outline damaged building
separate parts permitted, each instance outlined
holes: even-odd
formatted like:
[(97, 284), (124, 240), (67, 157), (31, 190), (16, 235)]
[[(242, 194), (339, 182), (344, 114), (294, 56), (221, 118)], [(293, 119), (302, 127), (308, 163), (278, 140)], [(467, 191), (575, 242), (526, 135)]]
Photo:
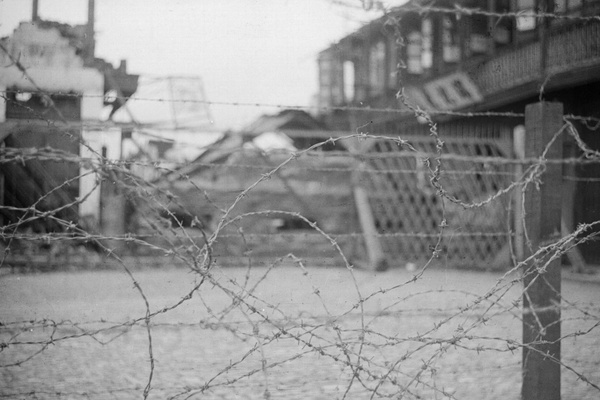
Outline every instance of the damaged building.
[[(478, 157), (513, 158), (513, 135), (525, 130), (524, 114), (526, 105), (542, 100), (563, 103), (564, 116), (575, 115), (570, 121), (591, 151), (600, 151), (596, 122), (599, 117), (600, 91), (600, 1), (534, 0), (447, 1), (413, 0), (388, 11), (385, 15), (344, 37), (321, 52), (318, 56), (320, 117), (332, 132), (360, 130), (371, 134), (405, 139), (425, 155), (435, 154), (437, 146), (429, 121), (414, 110), (426, 110), (435, 126), (435, 132), (444, 143), (444, 172), (441, 182), (450, 194), (468, 202), (479, 202), (507, 186), (513, 170), (498, 162), (467, 162)], [(401, 257), (417, 257), (433, 245), (443, 213), (441, 203), (430, 186), (419, 158), (386, 141), (372, 141), (370, 166), (382, 170), (366, 181), (380, 234), (394, 233), (398, 237), (385, 239), (386, 253)], [(482, 209), (482, 215), (458, 214), (446, 209), (449, 220), (456, 214), (455, 232), (446, 230), (444, 256), (448, 261), (485, 260), (506, 265), (508, 258), (507, 212), (498, 212), (509, 206), (500, 204), (500, 209)], [(565, 169), (564, 219), (565, 233), (571, 231), (579, 224), (597, 221), (600, 216), (597, 201), (600, 188), (598, 164), (579, 164)], [(599, 264), (600, 247), (590, 242), (579, 246), (588, 263)], [(572, 137), (564, 141), (564, 157), (582, 157), (583, 152)]]
[[(36, 232), (52, 232), (65, 230), (63, 221), (104, 232), (123, 233), (124, 200), (107, 176), (91, 172), (78, 158), (117, 159), (121, 158), (121, 142), (128, 129), (113, 124), (101, 122), (103, 113), (111, 115), (136, 91), (138, 76), (128, 74), (125, 60), (116, 68), (94, 55), (94, 1), (89, 1), (89, 23), (75, 26), (40, 19), (34, 2), (32, 20), (20, 24), (10, 36), (0, 39), (0, 63), (3, 67), (0, 79), (0, 142), (7, 157), (0, 171), (0, 224), (30, 229)], [(10, 160), (9, 152), (23, 155)]]

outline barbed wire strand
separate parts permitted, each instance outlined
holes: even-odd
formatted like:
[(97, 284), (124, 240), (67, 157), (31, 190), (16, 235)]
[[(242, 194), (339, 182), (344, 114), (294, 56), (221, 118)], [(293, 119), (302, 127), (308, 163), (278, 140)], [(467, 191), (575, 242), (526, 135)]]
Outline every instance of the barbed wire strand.
[[(343, 136), (330, 138), (277, 159), (262, 158), (268, 165), (236, 163), (196, 162), (197, 167), (216, 169), (245, 169), (263, 172), (236, 194), (232, 202), (224, 206), (216, 202), (208, 191), (176, 167), (154, 162), (110, 160), (92, 151), (92, 157), (82, 157), (53, 149), (0, 149), (0, 164), (16, 163), (22, 165), (31, 160), (56, 161), (82, 165), (85, 171), (42, 194), (31, 206), (0, 205), (0, 211), (21, 215), (0, 230), (0, 239), (8, 242), (0, 267), (7, 263), (8, 249), (21, 242), (65, 243), (93, 242), (126, 273), (144, 304), (144, 315), (121, 321), (57, 321), (49, 319), (3, 322), (0, 326), (0, 355), (29, 348), (34, 350), (8, 358), (0, 367), (7, 370), (36, 362), (53, 345), (89, 337), (102, 346), (115, 343), (116, 339), (143, 329), (149, 370), (142, 385), (96, 390), (53, 390), (33, 388), (28, 391), (1, 392), (0, 397), (74, 396), (138, 394), (147, 399), (153, 391), (172, 399), (186, 399), (260, 376), (262, 398), (269, 399), (276, 383), (269, 374), (305, 357), (318, 356), (348, 371), (342, 390), (342, 398), (354, 397), (354, 391), (364, 391), (370, 397), (422, 397), (419, 386), (438, 396), (457, 400), (456, 392), (437, 385), (436, 369), (449, 351), (510, 353), (523, 348), (539, 353), (540, 338), (528, 344), (501, 334), (486, 334), (486, 323), (506, 316), (521, 320), (521, 299), (528, 294), (527, 287), (517, 288), (529, 274), (536, 274), (531, 283), (542, 278), (549, 265), (575, 247), (597, 239), (600, 220), (578, 225), (573, 231), (535, 249), (530, 244), (530, 256), (516, 261), (483, 294), (458, 290), (431, 289), (412, 293), (403, 291), (421, 279), (443, 252), (446, 237), (500, 237), (510, 243), (513, 236), (508, 223), (504, 230), (463, 232), (448, 221), (452, 204), (462, 207), (462, 212), (500, 203), (500, 198), (520, 187), (539, 186), (546, 164), (589, 165), (599, 162), (600, 153), (586, 144), (574, 123), (578, 122), (593, 132), (599, 128), (599, 118), (569, 115), (539, 156), (527, 160), (448, 154), (433, 115), (524, 118), (520, 113), (470, 113), (421, 110), (399, 89), (397, 97), (407, 110), (331, 107), (326, 110), (402, 113), (426, 120), (433, 151), (420, 151), (417, 144), (396, 135), (373, 135), (367, 131), (369, 123)], [(363, 232), (332, 234), (302, 212), (272, 209), (247, 211), (241, 205), (274, 176), (291, 186), (285, 173), (295, 169), (322, 173), (355, 172), (355, 165), (330, 167), (299, 164), (302, 157), (314, 161), (315, 149), (351, 140), (389, 142), (405, 152), (351, 155), (372, 164), (360, 173), (382, 176), (386, 174), (421, 173), (415, 168), (388, 168), (374, 160), (409, 158), (424, 167), (440, 209), (439, 220), (434, 229), (424, 232), (378, 232), (377, 238), (415, 238), (432, 241), (420, 266), (401, 282), (389, 282), (385, 288), (365, 290), (350, 259), (345, 255), (340, 239), (362, 239)], [(223, 330), (247, 345), (244, 352), (192, 385), (154, 386), (155, 373), (159, 373), (154, 340), (156, 330), (187, 328)], [(251, 240), (286, 236), (316, 237), (330, 246), (352, 282), (352, 294), (338, 311), (325, 295), (327, 288), (300, 256), (290, 253), (271, 262), (255, 276)], [(107, 175), (116, 178), (118, 188), (149, 209), (141, 218), (153, 227), (151, 232), (119, 235), (94, 233), (61, 218), (57, 212), (84, 203)], [(193, 272), (193, 284), (180, 298), (154, 310), (128, 259), (112, 248), (109, 241), (140, 245), (155, 254), (167, 255)], [(272, 283), (267, 279), (286, 263), (306, 280), (308, 293), (322, 311), (291, 313), (285, 306), (262, 295), (261, 288)], [(129, 171), (135, 165), (173, 174), (220, 215), (211, 231), (174, 193)], [(489, 176), (504, 174), (510, 182), (491, 191), (483, 201), (453, 194), (444, 179), (447, 174)], [(577, 331), (564, 333), (557, 341), (589, 337), (600, 329), (599, 311), (595, 305), (584, 306), (559, 293), (562, 303), (549, 307), (575, 313), (573, 317), (561, 317), (561, 322), (581, 323)], [(447, 8), (415, 3), (402, 9), (409, 12), (519, 18), (523, 16), (585, 21), (600, 20), (599, 16), (572, 16), (541, 12), (492, 13), (476, 8)], [(221, 267), (212, 252), (220, 240), (240, 238), (248, 264), (241, 283)], [(87, 194), (53, 210), (40, 210), (41, 202), (83, 176), (95, 175), (100, 179)], [(260, 232), (244, 231), (242, 222), (276, 216), (302, 221), (310, 233)], [(414, 317), (435, 317), (433, 326), (417, 333), (387, 331), (376, 324), (396, 315), (411, 312)], [(163, 322), (158, 319), (189, 303), (196, 296), (206, 315), (197, 322)], [(583, 156), (554, 160), (545, 159), (551, 145), (562, 133), (571, 136)], [(464, 296), (456, 307), (410, 307), (411, 301), (418, 301), (432, 295)], [(600, 389), (581, 365), (543, 354), (596, 391)], [(19, 231), (22, 226), (45, 217), (66, 230), (39, 234)], [(507, 167), (499, 171), (464, 171), (446, 168), (452, 161)], [(269, 357), (268, 350), (282, 339), (296, 342), (298, 350), (279, 357)], [(229, 300), (213, 311), (210, 294), (201, 292), (208, 284)], [(193, 220), (190, 228), (184, 225), (172, 207), (183, 209)], [(228, 102), (207, 104), (296, 108), (292, 106)], [(360, 8), (388, 12), (381, 2), (361, 2)], [(567, 181), (598, 182), (596, 177), (566, 176)], [(522, 176), (510, 178), (514, 165), (527, 166)], [(380, 309), (371, 309), (380, 299), (392, 300)], [(541, 331), (549, 327), (543, 325), (533, 309), (534, 317)], [(26, 74), (26, 69), (14, 58), (12, 62)], [(62, 119), (62, 125), (83, 126)], [(63, 129), (51, 120), (45, 120), (48, 125)], [(139, 101), (167, 101), (163, 99), (139, 99)], [(333, 153), (319, 157), (340, 157)], [(134, 96), (121, 101), (137, 101)], [(159, 222), (171, 221), (165, 228)], [(374, 355), (389, 352), (390, 357)], [(400, 368), (411, 363), (415, 368)], [(504, 368), (519, 368), (517, 363)], [(32, 109), (24, 109), (39, 118)]]

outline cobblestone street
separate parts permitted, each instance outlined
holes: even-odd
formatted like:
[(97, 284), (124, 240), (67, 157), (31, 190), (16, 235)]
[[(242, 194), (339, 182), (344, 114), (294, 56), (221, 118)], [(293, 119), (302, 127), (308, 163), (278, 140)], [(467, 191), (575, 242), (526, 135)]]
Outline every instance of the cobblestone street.
[[(408, 353), (394, 370), (402, 386), (414, 381), (404, 394), (406, 398), (518, 399), (520, 388), (521, 348), (507, 350), (507, 339), (521, 340), (521, 322), (516, 308), (512, 314), (500, 306), (486, 311), (489, 321), (469, 331), (469, 325), (481, 318), (486, 307), (478, 307), (457, 316), (458, 310), (492, 287), (502, 275), (439, 269), (427, 271), (421, 280), (385, 294), (379, 290), (408, 280), (412, 276), (402, 269), (381, 273), (354, 271), (365, 309), (356, 306), (359, 297), (347, 269), (309, 269), (308, 275), (293, 267), (281, 267), (269, 271), (265, 268), (253, 268), (247, 288), (258, 285), (247, 301), (256, 307), (256, 315), (241, 307), (228, 308), (233, 301), (217, 287), (206, 282), (190, 301), (152, 319), (153, 379), (148, 398), (271, 399), (319, 399), (344, 398), (369, 398), (377, 383), (370, 374), (383, 374)], [(49, 342), (42, 353), (42, 345), (10, 345), (0, 353), (0, 393), (4, 398), (125, 399), (142, 398), (150, 371), (148, 332), (144, 323), (106, 329), (145, 315), (144, 303), (125, 273), (107, 271), (29, 275), (4, 275), (0, 280), (0, 319), (3, 324), (1, 342)], [(182, 269), (135, 271), (135, 276), (147, 297), (152, 311), (177, 303), (193, 286), (195, 275)], [(600, 381), (600, 335), (597, 328), (584, 335), (562, 341), (562, 361), (597, 385)], [(600, 292), (596, 284), (563, 282), (564, 297), (581, 308), (600, 304)], [(563, 399), (598, 399), (599, 392), (563, 367)], [(563, 312), (563, 335), (591, 328), (594, 322), (582, 320), (580, 311), (568, 309)], [(218, 280), (231, 289), (246, 282), (246, 268), (229, 268), (214, 273)], [(456, 330), (466, 329), (468, 336), (439, 352), (445, 344), (435, 338), (451, 337)], [(55, 332), (51, 326), (17, 330), (30, 320), (58, 323)], [(499, 304), (508, 304), (519, 297), (518, 285), (508, 292)], [(377, 389), (382, 396), (393, 391), (386, 382)], [(453, 316), (424, 340), (421, 335)], [(358, 364), (366, 371), (351, 379)], [(395, 338), (407, 339), (392, 345), (386, 344)], [(289, 333), (272, 339), (276, 330)], [(363, 331), (364, 344), (358, 344)], [(6, 367), (32, 357), (19, 365)]]

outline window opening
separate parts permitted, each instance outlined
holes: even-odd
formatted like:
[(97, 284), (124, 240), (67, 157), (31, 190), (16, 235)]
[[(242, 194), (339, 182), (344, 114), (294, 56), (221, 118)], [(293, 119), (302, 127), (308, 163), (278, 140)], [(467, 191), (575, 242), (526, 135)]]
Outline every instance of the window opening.
[(469, 49), (473, 55), (478, 55), (487, 53), (488, 49), (488, 21), (486, 16), (482, 15), (474, 15), (471, 20), (472, 26), (472, 30), (470, 36), (469, 45)]
[[(290, 217), (283, 218), (278, 218), (274, 220), (274, 225), (277, 231), (283, 231), (304, 230), (309, 230), (314, 228), (308, 222), (303, 219)], [(308, 220), (313, 221), (312, 218)]]
[(457, 21), (455, 16), (448, 15), (443, 17), (443, 58), (444, 62), (451, 63), (457, 63), (460, 59), (460, 50), (458, 30), (458, 26)]
[(319, 98), (320, 106), (323, 107), (327, 107), (332, 104), (331, 85), (331, 62), (329, 59), (321, 58), (319, 61), (319, 87), (320, 85), (319, 94), (320, 94)]
[(388, 69), (388, 84), (387, 82), (389, 88), (394, 89), (397, 87), (398, 79), (397, 81), (398, 73), (398, 45), (395, 38), (393, 36), (389, 41), (389, 46)]
[(423, 69), (430, 69), (433, 64), (433, 24), (431, 18), (424, 18), (422, 22), (422, 40), (421, 63)]
[(379, 95), (383, 93), (385, 85), (385, 42), (380, 41), (370, 48), (369, 67), (369, 81), (372, 95)]
[(15, 94), (15, 99), (19, 102), (28, 102), (32, 97), (32, 93), (28, 92), (19, 92)]
[(345, 61), (343, 64), (343, 70), (344, 92), (344, 98), (347, 103), (353, 102), (355, 98), (355, 67), (354, 62), (350, 61)]
[[(495, 20), (492, 30), (492, 36), (497, 46), (500, 47), (508, 45), (512, 42), (513, 18), (504, 16), (496, 19)], [(503, 14), (511, 12), (510, 0), (497, 0), (495, 12)]]
[(566, 14), (581, 11), (583, 3), (583, 0), (554, 0), (554, 8), (553, 12), (559, 14)]
[(408, 34), (408, 41), (406, 50), (407, 54), (407, 72), (411, 74), (419, 74), (423, 73), (423, 69), (421, 57), (422, 43), (422, 37), (421, 32), (413, 31)]
[(517, 19), (517, 29), (522, 32), (534, 30), (537, 24), (536, 19), (533, 15), (535, 12), (535, 0), (518, 0), (518, 5), (517, 7), (521, 14)]

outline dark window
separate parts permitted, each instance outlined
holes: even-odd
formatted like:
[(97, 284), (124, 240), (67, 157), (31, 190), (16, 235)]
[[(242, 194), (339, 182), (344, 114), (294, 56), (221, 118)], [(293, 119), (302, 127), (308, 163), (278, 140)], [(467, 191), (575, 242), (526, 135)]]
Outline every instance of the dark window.
[(407, 68), (407, 72), (411, 74), (419, 74), (423, 73), (423, 67), (421, 59), (422, 41), (422, 34), (418, 31), (413, 31), (408, 34), (407, 39), (407, 44), (406, 53), (407, 59), (406, 64)]
[(468, 42), (469, 42), (468, 49), (471, 54), (475, 55), (486, 54), (489, 49), (489, 43), (488, 20), (486, 16), (482, 15), (473, 15), (471, 21), (471, 33)]
[(369, 56), (369, 76), (370, 94), (374, 96), (381, 95), (384, 91), (386, 82), (385, 69), (386, 50), (384, 41), (380, 40), (371, 46)]
[(427, 17), (422, 20), (421, 30), (422, 38), (421, 37), (422, 42), (421, 61), (423, 69), (430, 69), (433, 65), (433, 28), (433, 23), (432, 19)]
[(79, 96), (73, 93), (67, 94), (43, 94), (26, 92), (13, 89), (8, 89), (6, 95), (7, 99), (6, 106), (6, 118), (15, 119), (30, 119), (59, 120), (63, 118), (67, 120), (78, 121), (81, 119), (81, 100)]
[[(511, 17), (502, 17), (495, 20), (493, 25), (491, 34), (495, 42), (497, 47), (501, 47), (512, 43), (512, 32), (514, 24), (513, 23), (514, 19)], [(507, 13), (511, 11), (510, 0), (499, 0), (496, 4), (496, 13)]]
[(275, 224), (278, 231), (304, 230), (314, 229), (308, 222), (303, 219), (288, 217), (276, 219)]
[(447, 63), (455, 63), (460, 61), (460, 49), (457, 18), (453, 15), (445, 15), (443, 18), (443, 29), (442, 33), (443, 49), (443, 60)]
[[(26, 209), (34, 205), (38, 211), (54, 211), (53, 216), (69, 221), (77, 222), (78, 215), (75, 201), (79, 194), (79, 164), (67, 162), (34, 159), (20, 163), (10, 163), (2, 165), (4, 176), (4, 206)], [(44, 124), (37, 125), (33, 124), (20, 129), (5, 139), (5, 146), (15, 148), (38, 148), (49, 147), (78, 155), (80, 134), (75, 130), (59, 130)], [(31, 224), (37, 232), (61, 231), (65, 228), (59, 224), (52, 218), (41, 219), (37, 218)], [(14, 223), (25, 215), (30, 216), (34, 215), (29, 211), (12, 211), (7, 209), (3, 211), (6, 223)], [(65, 208), (69, 204), (73, 205)]]

